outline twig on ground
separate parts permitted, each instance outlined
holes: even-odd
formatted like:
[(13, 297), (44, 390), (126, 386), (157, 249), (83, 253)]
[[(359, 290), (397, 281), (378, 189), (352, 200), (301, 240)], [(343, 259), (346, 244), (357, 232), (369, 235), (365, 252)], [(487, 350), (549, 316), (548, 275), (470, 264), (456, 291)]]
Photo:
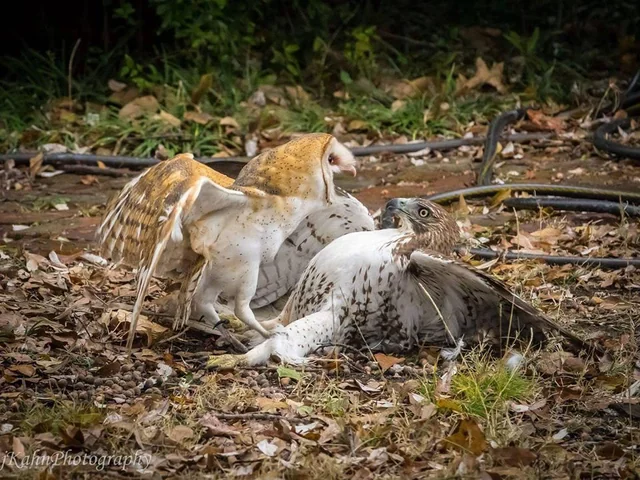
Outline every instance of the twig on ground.
[(254, 413), (241, 413), (233, 414), (213, 413), (218, 419), (227, 420), (257, 420), (270, 421), (285, 420), (294, 423), (299, 423), (308, 422), (311, 420), (308, 418), (286, 417), (286, 416), (276, 414)]

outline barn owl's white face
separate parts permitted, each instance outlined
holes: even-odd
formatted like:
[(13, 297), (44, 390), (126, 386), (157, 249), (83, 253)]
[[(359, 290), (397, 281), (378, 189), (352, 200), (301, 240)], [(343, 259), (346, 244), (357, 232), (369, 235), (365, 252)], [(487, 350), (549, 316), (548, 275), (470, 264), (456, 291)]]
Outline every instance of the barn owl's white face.
[(333, 176), (336, 173), (347, 173), (353, 176), (356, 176), (356, 162), (355, 158), (349, 149), (333, 138), (329, 144), (321, 160), (322, 164), (323, 181), (325, 185), (326, 197), (327, 203), (333, 203), (335, 200), (335, 190)]

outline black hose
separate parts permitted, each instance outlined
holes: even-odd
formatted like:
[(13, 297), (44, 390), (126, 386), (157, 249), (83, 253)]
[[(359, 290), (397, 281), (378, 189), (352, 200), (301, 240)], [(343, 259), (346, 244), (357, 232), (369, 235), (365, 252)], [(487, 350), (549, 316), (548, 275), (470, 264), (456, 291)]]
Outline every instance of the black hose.
[(630, 217), (640, 217), (640, 206), (631, 205), (628, 203), (624, 203), (602, 200), (597, 200), (585, 198), (569, 198), (547, 197), (527, 197), (511, 198), (505, 199), (503, 203), (507, 206), (512, 208), (530, 210), (537, 210), (541, 208), (550, 208), (557, 210), (584, 212), (608, 213), (616, 215), (624, 214)]
[[(57, 165), (72, 163), (91, 165), (96, 165), (100, 162), (107, 166), (114, 167), (149, 167), (161, 161), (154, 158), (142, 158), (136, 157), (65, 153), (44, 154), (43, 163)], [(431, 150), (446, 150), (468, 145), (480, 145), (486, 141), (483, 137), (448, 140), (394, 145), (376, 145), (365, 147), (357, 147), (350, 149), (355, 156), (371, 155), (385, 152), (398, 153), (409, 153), (419, 151), (427, 148)], [(199, 157), (195, 159), (205, 164), (228, 163), (245, 163), (251, 158), (247, 157)], [(547, 133), (533, 133), (506, 136), (505, 140), (521, 142), (548, 139), (553, 135)], [(24, 153), (4, 154), (0, 155), (0, 161), (14, 160), (18, 164), (27, 164), (38, 152)]]
[(593, 141), (595, 147), (599, 149), (618, 156), (635, 159), (640, 159), (640, 148), (624, 145), (613, 141), (606, 138), (607, 135), (617, 131), (618, 128), (628, 128), (630, 125), (630, 119), (627, 118), (623, 119), (618, 119), (602, 125), (594, 132)]
[[(105, 166), (114, 167), (148, 167), (157, 164), (160, 160), (153, 158), (144, 158), (125, 156), (117, 156), (67, 153), (54, 153), (50, 154), (44, 154), (43, 159), (44, 164), (59, 165), (73, 163), (84, 165), (98, 165), (98, 162), (102, 162)], [(245, 163), (250, 159), (247, 157), (202, 157), (196, 159), (204, 164), (226, 163)], [(17, 164), (25, 164), (38, 153), (33, 153), (24, 153), (6, 154), (0, 155), (0, 161), (5, 161), (13, 159)]]
[(500, 252), (489, 249), (457, 247), (456, 252), (462, 255), (469, 253), (475, 256), (486, 259), (502, 258), (510, 260), (536, 260), (553, 265), (561, 265), (572, 264), (584, 266), (593, 266), (603, 268), (617, 269), (624, 268), (631, 265), (635, 267), (640, 267), (640, 258), (624, 258), (590, 257), (560, 256), (515, 252), (511, 251)]
[(483, 158), (477, 180), (477, 185), (490, 185), (493, 174), (493, 166), (496, 157), (498, 141), (502, 132), (506, 126), (515, 123), (523, 118), (527, 112), (527, 108), (520, 108), (503, 113), (491, 121), (488, 130), (483, 154)]
[(479, 186), (433, 194), (422, 197), (437, 203), (444, 204), (451, 203), (459, 199), (460, 195), (465, 198), (481, 197), (507, 190), (523, 192), (535, 192), (566, 197), (583, 198), (588, 198), (596, 200), (603, 200), (627, 202), (635, 204), (640, 204), (640, 192), (622, 191), (597, 187), (593, 187), (572, 185), (558, 185), (527, 183), (517, 183), (513, 184), (508, 184)]
[[(413, 143), (394, 145), (374, 145), (366, 147), (357, 147), (350, 149), (354, 156), (361, 156), (370, 155), (388, 152), (391, 153), (410, 153), (426, 149), (435, 150), (445, 150), (457, 148), (461, 146), (465, 146), (480, 145), (486, 142), (486, 138), (480, 137), (468, 138), (438, 141)], [(503, 140), (518, 142), (537, 140), (542, 140), (550, 138), (554, 135), (550, 133), (536, 132), (538, 133), (506, 135)]]

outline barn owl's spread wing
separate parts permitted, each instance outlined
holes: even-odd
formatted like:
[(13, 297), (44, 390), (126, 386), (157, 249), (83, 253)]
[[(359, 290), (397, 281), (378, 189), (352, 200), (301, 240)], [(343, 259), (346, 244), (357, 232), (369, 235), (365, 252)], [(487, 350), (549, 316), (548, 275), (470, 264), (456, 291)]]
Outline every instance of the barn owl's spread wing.
[(516, 331), (521, 338), (529, 338), (532, 332), (534, 342), (544, 341), (544, 330), (551, 329), (558, 331), (579, 347), (588, 347), (587, 343), (560, 325), (554, 322), (532, 306), (510, 291), (504, 283), (488, 274), (459, 261), (431, 252), (414, 251), (411, 255), (407, 271), (419, 284), (427, 302), (436, 304), (447, 323), (454, 341), (463, 336), (482, 331), (491, 331), (500, 336), (513, 336)]
[[(186, 305), (182, 306), (181, 317), (188, 318), (192, 298), (206, 263), (192, 248), (189, 236), (189, 227), (206, 215), (216, 211), (242, 208), (248, 201), (248, 194), (233, 187), (233, 180), (194, 160), (192, 156), (183, 154), (150, 168), (127, 184), (118, 196), (109, 203), (103, 221), (97, 231), (103, 256), (117, 262), (121, 262), (137, 268), (137, 297), (131, 320), (131, 332), (135, 332), (136, 324), (151, 278), (154, 274), (167, 275), (185, 272), (189, 280), (185, 285)], [(133, 338), (130, 333), (128, 348)]]
[(183, 154), (152, 167), (128, 183), (119, 194), (108, 205), (102, 222), (97, 231), (102, 255), (114, 261), (121, 262), (134, 267), (143, 267), (151, 262), (156, 249), (167, 252), (155, 261), (158, 274), (166, 274), (185, 266), (194, 260), (194, 253), (191, 249), (187, 232), (189, 224), (211, 212), (231, 206), (243, 206), (247, 200), (246, 195), (241, 191), (233, 189), (232, 179), (194, 160), (191, 155)]
[(253, 308), (259, 308), (272, 303), (287, 293), (295, 286), (311, 259), (323, 248), (337, 238), (348, 233), (375, 230), (374, 220), (365, 206), (355, 198), (345, 191), (336, 187), (336, 202), (331, 206), (316, 212), (306, 217), (282, 245), (273, 261), (262, 265), (260, 271), (257, 290), (251, 304)]

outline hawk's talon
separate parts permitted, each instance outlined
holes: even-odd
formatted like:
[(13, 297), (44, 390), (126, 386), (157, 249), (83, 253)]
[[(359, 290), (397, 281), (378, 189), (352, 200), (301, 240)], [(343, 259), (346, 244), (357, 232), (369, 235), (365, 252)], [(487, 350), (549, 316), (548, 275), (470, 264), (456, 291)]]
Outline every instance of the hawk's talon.
[(244, 359), (244, 355), (222, 354), (224, 355), (218, 355), (210, 356), (206, 366), (209, 369), (232, 369), (238, 366), (242, 365)]

